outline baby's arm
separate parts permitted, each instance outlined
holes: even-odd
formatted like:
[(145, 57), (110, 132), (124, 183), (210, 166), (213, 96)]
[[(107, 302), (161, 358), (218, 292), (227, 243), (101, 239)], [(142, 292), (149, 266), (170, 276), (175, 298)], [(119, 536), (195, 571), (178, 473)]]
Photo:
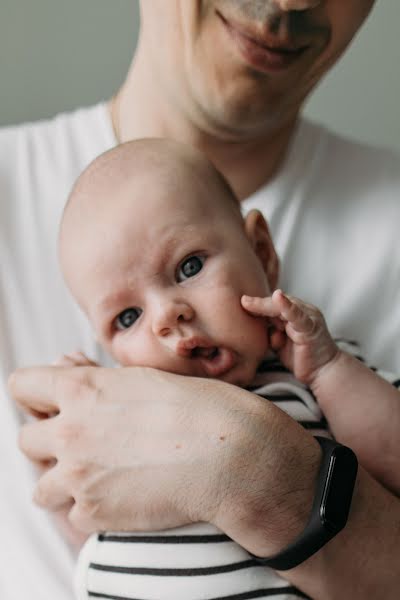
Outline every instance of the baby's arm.
[(396, 388), (373, 372), (360, 361), (346, 352), (340, 350), (330, 335), (323, 317), (318, 309), (295, 298), (286, 295), (277, 289), (271, 297), (264, 298), (242, 297), (242, 306), (251, 314), (269, 317), (272, 327), (270, 339), (272, 349), (276, 351), (282, 363), (294, 373), (295, 377), (310, 387), (328, 421), (331, 431), (337, 440), (352, 447), (365, 468), (388, 488), (400, 495), (400, 447), (398, 442), (400, 430), (400, 393)]

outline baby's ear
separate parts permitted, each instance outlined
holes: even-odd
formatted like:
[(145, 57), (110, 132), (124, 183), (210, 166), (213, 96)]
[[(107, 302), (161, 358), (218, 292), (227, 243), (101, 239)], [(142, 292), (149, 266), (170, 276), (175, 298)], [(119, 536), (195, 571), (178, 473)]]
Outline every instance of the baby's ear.
[(267, 277), (271, 292), (276, 289), (278, 281), (279, 271), (279, 262), (268, 226), (263, 216), (260, 211), (253, 209), (247, 215), (244, 220), (244, 224), (245, 232), (254, 251), (260, 260), (262, 264), (265, 273)]

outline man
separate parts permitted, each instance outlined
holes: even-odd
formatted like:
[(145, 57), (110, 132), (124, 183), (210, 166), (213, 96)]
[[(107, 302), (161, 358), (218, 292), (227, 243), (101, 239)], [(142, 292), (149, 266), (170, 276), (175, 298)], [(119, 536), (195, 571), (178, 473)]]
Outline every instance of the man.
[[(142, 2), (142, 28), (137, 51), (125, 84), (110, 104), (112, 126), (104, 105), (58, 118), (53, 122), (8, 130), (2, 134), (2, 193), (7, 200), (1, 207), (2, 281), (1, 343), (3, 390), (7, 374), (17, 366), (51, 362), (59, 353), (78, 347), (100, 361), (83, 317), (77, 313), (62, 285), (56, 263), (55, 238), (65, 196), (75, 177), (95, 156), (120, 141), (149, 136), (173, 137), (204, 150), (228, 179), (247, 209), (257, 205), (268, 217), (283, 262), (283, 288), (322, 307), (334, 332), (359, 339), (370, 358), (383, 367), (398, 367), (398, 338), (394, 310), (399, 293), (396, 219), (398, 215), (399, 163), (391, 154), (365, 150), (297, 120), (303, 100), (346, 47), (370, 11), (374, 0), (341, 3), (334, 0), (235, 0), (173, 1)], [(211, 380), (201, 381), (138, 369), (52, 368), (18, 372), (9, 383), (16, 400), (36, 416), (59, 415), (23, 426), (19, 444), (30, 459), (47, 468), (36, 488), (36, 502), (49, 509), (69, 509), (72, 524), (84, 530), (165, 528), (200, 520), (213, 522), (253, 554), (266, 557), (282, 551), (303, 529), (310, 513), (321, 452), (309, 434), (267, 408), (249, 413), (246, 392)], [(360, 467), (347, 528), (311, 558), (284, 574), (289, 582), (313, 598), (396, 598), (399, 582), (397, 560), (400, 501)], [(13, 446), (19, 418), (11, 402), (4, 402), (2, 456), (7, 457), (2, 512), (7, 515), (6, 550), (0, 582), (4, 598), (69, 598), (71, 557), (48, 518), (30, 505), (28, 472)], [(220, 434), (227, 444), (204, 447), (204, 430)], [(141, 431), (155, 432), (168, 444), (159, 447), (149, 433), (148, 443), (134, 444)], [(167, 410), (161, 416), (150, 409), (161, 393)], [(152, 480), (151, 465), (163, 466), (164, 479)], [(184, 452), (176, 452), (183, 437)]]

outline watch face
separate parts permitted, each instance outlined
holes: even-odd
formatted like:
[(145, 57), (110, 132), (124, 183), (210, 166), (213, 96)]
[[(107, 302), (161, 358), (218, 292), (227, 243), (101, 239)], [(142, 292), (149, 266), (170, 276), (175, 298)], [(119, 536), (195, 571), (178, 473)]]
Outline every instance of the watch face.
[(335, 448), (332, 454), (322, 502), (321, 515), (324, 525), (335, 533), (341, 530), (346, 524), (351, 503), (357, 472), (358, 461), (355, 455), (351, 449), (343, 446)]

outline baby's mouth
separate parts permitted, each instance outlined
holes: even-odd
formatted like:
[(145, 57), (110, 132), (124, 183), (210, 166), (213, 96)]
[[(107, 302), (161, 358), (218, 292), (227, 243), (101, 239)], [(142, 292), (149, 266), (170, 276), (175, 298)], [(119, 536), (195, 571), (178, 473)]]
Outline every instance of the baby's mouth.
[(232, 351), (227, 348), (221, 347), (205, 347), (197, 346), (191, 350), (191, 358), (197, 361), (200, 365), (205, 374), (205, 376), (213, 378), (219, 378), (226, 374), (230, 370), (232, 369), (236, 362), (235, 355)]
[(195, 358), (200, 357), (210, 360), (211, 360), (215, 359), (219, 354), (219, 348), (217, 347), (205, 347), (197, 346), (191, 350), (191, 355), (190, 353), (191, 358)]
[[(201, 367), (199, 376), (214, 378), (221, 377), (234, 367), (238, 359), (236, 353), (232, 350), (226, 347), (213, 345), (210, 340), (202, 336), (192, 336), (194, 337), (179, 340), (176, 349), (176, 354), (193, 362), (193, 366)], [(199, 371), (196, 367), (196, 373)]]

